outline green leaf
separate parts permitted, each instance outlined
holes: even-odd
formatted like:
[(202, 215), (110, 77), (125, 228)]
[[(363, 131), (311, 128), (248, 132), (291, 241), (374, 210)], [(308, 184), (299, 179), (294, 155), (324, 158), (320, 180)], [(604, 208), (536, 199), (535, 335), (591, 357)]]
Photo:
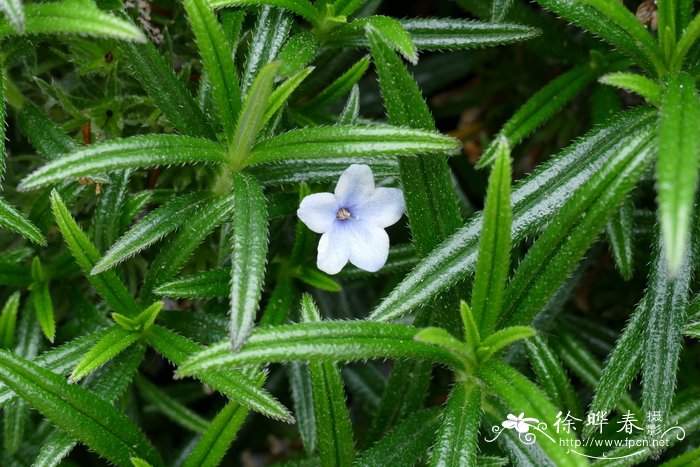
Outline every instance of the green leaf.
[(537, 378), (537, 382), (553, 403), (562, 410), (567, 410), (578, 418), (582, 418), (583, 410), (568, 375), (559, 358), (550, 347), (542, 335), (535, 335), (523, 342), (532, 368)]
[(0, 348), (5, 349), (12, 349), (14, 346), (17, 317), (19, 306), (20, 296), (20, 292), (18, 291), (9, 296), (0, 313)]
[(462, 320), (462, 324), (464, 329), (465, 343), (470, 346), (475, 351), (481, 341), (481, 336), (477, 325), (475, 321), (470, 307), (466, 301), (460, 301), (460, 315)]
[(330, 277), (314, 267), (303, 266), (293, 272), (294, 277), (311, 286), (319, 289), (331, 292), (338, 292), (343, 289), (340, 284)]
[(206, 298), (225, 297), (230, 294), (230, 271), (223, 269), (213, 269), (182, 277), (178, 279), (163, 284), (155, 289), (155, 293), (159, 295), (177, 299), (182, 298)]
[[(2, 182), (5, 173), (6, 159), (5, 141), (6, 139), (6, 114), (5, 91), (5, 80), (4, 73), (5, 75), (4, 67), (0, 66), (0, 182)], [(13, 4), (13, 0), (0, 0), (0, 11), (8, 10), (19, 5)], [(17, 0), (18, 1), (21, 12), (21, 3)], [(9, 18), (11, 16), (7, 13), (6, 13)]]
[[(0, 0), (0, 10), (5, 16), (14, 30), (19, 33), (23, 33), (25, 22), (25, 17), (24, 8), (21, 0)], [(4, 119), (0, 118), (0, 122)], [(0, 141), (4, 141), (3, 137)]]
[(124, 42), (119, 45), (124, 54), (124, 60), (128, 70), (132, 73), (165, 116), (181, 134), (215, 140), (215, 134), (210, 123), (189, 92), (173, 72), (172, 66), (166, 62), (153, 44), (149, 41), (143, 44), (137, 44)]
[(441, 50), (441, 51), (470, 49), (507, 44), (527, 40), (538, 36), (540, 31), (532, 27), (511, 23), (483, 22), (463, 19), (441, 18), (412, 18), (401, 20), (402, 25), (410, 35), (415, 46), (419, 50)]
[(91, 274), (98, 274), (111, 268), (148, 247), (192, 219), (192, 216), (199, 212), (206, 199), (204, 194), (196, 192), (177, 197), (173, 197), (160, 207), (149, 213), (113, 244), (92, 269)]
[(114, 173), (109, 184), (103, 189), (98, 198), (93, 219), (93, 241), (98, 251), (103, 251), (115, 241), (120, 232), (121, 224), (121, 216), (127, 196), (127, 192), (129, 187), (130, 174), (130, 170), (125, 170)]
[[(558, 211), (572, 193), (578, 191), (600, 168), (620, 158), (630, 157), (626, 150), (630, 134), (644, 148), (655, 121), (655, 116), (647, 109), (638, 109), (620, 114), (606, 126), (595, 129), (541, 167), (515, 187), (511, 196), (513, 215), (512, 242), (518, 242), (538, 229)], [(482, 215), (477, 215), (415, 268), (380, 304), (371, 314), (371, 320), (390, 320), (403, 315), (441, 293), (472, 272), (475, 263), (477, 247), (483, 222)]]
[(436, 361), (458, 368), (462, 367), (461, 361), (455, 358), (452, 353), (434, 345), (415, 341), (414, 338), (418, 330), (414, 327), (396, 324), (361, 321), (325, 321), (321, 323), (308, 323), (261, 328), (254, 331), (241, 349), (235, 353), (230, 352), (230, 344), (226, 342), (216, 344), (193, 356), (180, 366), (177, 373), (181, 376), (200, 373), (208, 368), (224, 366), (228, 367), (252, 363), (264, 363), (298, 361), (355, 361), (376, 358), (403, 358), (408, 357)]
[(69, 382), (75, 382), (85, 377), (129, 347), (139, 339), (140, 334), (135, 332), (126, 330), (118, 326), (114, 326), (103, 336), (97, 344), (88, 351), (76, 366), (69, 377)]
[(291, 362), (287, 367), (287, 372), (299, 432), (306, 454), (310, 456), (315, 452), (317, 444), (316, 430), (316, 418), (314, 410), (314, 404), (310, 377), (310, 373), (308, 365), (298, 362)]
[[(535, 418), (540, 421), (546, 421), (555, 420), (559, 409), (553, 405), (535, 384), (531, 382), (516, 370), (500, 362), (493, 361), (479, 369), (478, 376), (485, 382), (489, 389), (505, 403), (511, 413), (525, 413), (527, 417)], [(567, 466), (582, 466), (589, 465), (587, 460), (583, 456), (571, 455), (567, 446), (571, 446), (576, 439), (574, 432), (568, 433), (563, 430), (558, 432), (551, 425), (540, 428), (549, 440), (542, 437), (538, 445), (542, 449), (555, 465), (562, 467)], [(506, 413), (500, 414), (505, 421)]]
[(436, 444), (431, 457), (431, 467), (448, 467), (458, 465), (476, 465), (478, 446), (478, 437), (481, 414), (481, 389), (473, 383), (457, 382), (452, 389), (445, 407)]
[(667, 61), (673, 54), (677, 39), (677, 34), (681, 28), (677, 23), (679, 9), (676, 0), (661, 0), (656, 2), (658, 19), (658, 37), (659, 47)]
[(352, 125), (356, 123), (359, 117), (360, 99), (360, 93), (358, 84), (354, 84), (350, 92), (350, 95), (347, 100), (342, 112), (338, 118), (338, 123), (342, 125)]
[(287, 101), (292, 94), (298, 87), (309, 75), (314, 69), (314, 67), (309, 67), (299, 71), (291, 76), (284, 82), (277, 87), (271, 94), (267, 102), (264, 115), (261, 122), (261, 127), (264, 127), (282, 107)]
[(246, 161), (246, 165), (251, 165), (281, 161), (285, 159), (304, 159), (361, 156), (385, 156), (423, 154), (456, 154), (460, 148), (453, 138), (435, 132), (390, 126), (333, 126), (331, 127), (311, 127), (289, 131), (257, 144)]
[(11, 455), (16, 454), (25, 438), (25, 432), (29, 415), (29, 408), (24, 400), (16, 400), (4, 407), (3, 414), (3, 442), (6, 452)]
[(700, 102), (692, 78), (686, 74), (679, 74), (671, 77), (663, 95), (661, 109), (661, 116), (659, 128), (659, 151), (656, 172), (660, 224), (663, 236), (668, 269), (672, 277), (678, 272), (688, 244), (691, 218), (698, 179), (698, 172), (700, 152), (700, 134), (697, 130), (700, 126)]
[(365, 74), (369, 66), (370, 60), (367, 55), (354, 64), (346, 71), (325, 88), (315, 97), (298, 108), (298, 112), (321, 112), (347, 94)]
[(197, 216), (188, 222), (188, 228), (180, 230), (167, 244), (163, 246), (153, 261), (147, 274), (141, 291), (142, 301), (149, 302), (153, 299), (153, 288), (171, 279), (172, 277), (187, 260), (197, 247), (216, 227), (230, 218), (235, 200), (233, 195), (212, 198), (201, 206)]
[(268, 238), (268, 229), (266, 203), (262, 188), (253, 178), (242, 174), (235, 174), (233, 178), (233, 195), (234, 201), (231, 234), (231, 286), (230, 290), (231, 336), (232, 350), (237, 351), (245, 341), (252, 329), (258, 309), (264, 283)]
[(308, 0), (210, 0), (209, 3), (212, 8), (226, 8), (239, 6), (260, 5), (265, 5), (283, 8), (295, 13), (304, 18), (311, 23), (315, 23), (319, 14), (315, 7)]
[(43, 245), (47, 242), (39, 229), (12, 206), (0, 197), (0, 227), (20, 235), (39, 245)]
[(492, 9), (491, 20), (495, 22), (501, 21), (505, 18), (512, 3), (512, 0), (494, 0), (493, 2)]
[(229, 146), (229, 161), (235, 166), (239, 166), (244, 162), (257, 139), (259, 131), (264, 123), (263, 119), (272, 90), (273, 84), (281, 62), (272, 62), (262, 67), (246, 95), (237, 125)]
[(60, 231), (68, 247), (82, 271), (96, 290), (113, 310), (129, 315), (137, 315), (141, 309), (132, 296), (114, 272), (110, 271), (95, 275), (89, 275), (99, 259), (99, 254), (94, 246), (73, 219), (58, 193), (54, 190), (51, 195), (51, 202), (52, 210)]
[[(253, 380), (237, 370), (228, 369), (224, 371), (207, 371), (198, 373), (198, 378), (204, 383), (244, 406), (272, 418), (289, 422), (293, 421), (293, 418), (287, 409), (265, 390), (260, 388)], [(159, 353), (176, 365), (181, 365), (194, 354), (202, 350), (200, 346), (194, 342), (155, 324), (147, 331), (145, 336), (149, 344)], [(230, 343), (226, 350), (230, 353)]]
[(67, 135), (38, 109), (28, 101), (22, 107), (18, 115), (18, 123), (20, 128), (31, 144), (36, 148), (40, 155), (49, 160), (55, 159), (62, 155), (75, 150), (78, 148), (76, 142)]
[(283, 10), (265, 5), (259, 11), (258, 18), (248, 49), (248, 54), (241, 78), (241, 87), (243, 94), (247, 94), (248, 90), (261, 69), (276, 58), (287, 38), (293, 19)]
[(671, 69), (675, 71), (680, 70), (684, 63), (689, 52), (696, 43), (700, 35), (700, 15), (695, 15), (695, 16), (683, 33), (678, 43), (672, 60)]
[(498, 134), (484, 152), (478, 163), (478, 167), (483, 167), (492, 163), (495, 159), (500, 144), (503, 138), (509, 143), (510, 147), (514, 147), (552, 117), (574, 98), (587, 85), (595, 80), (598, 75), (604, 71), (597, 63), (591, 62), (574, 68), (562, 74), (548, 83), (538, 91), (520, 107), (506, 123)]
[(648, 72), (658, 74), (665, 69), (658, 46), (646, 29), (625, 6), (619, 3), (605, 0), (586, 0), (582, 1), (562, 0), (536, 0), (539, 4), (567, 20), (581, 27), (604, 40), (627, 55), (634, 60)]
[(120, 326), (127, 331), (140, 333), (146, 331), (153, 325), (164, 305), (163, 302), (154, 302), (135, 317), (130, 317), (117, 313), (112, 313), (113, 320)]
[(144, 377), (138, 376), (135, 382), (139, 390), (139, 394), (157, 410), (163, 414), (173, 422), (184, 428), (196, 433), (204, 433), (209, 426), (209, 422), (161, 390), (154, 384), (149, 381)]
[(612, 250), (615, 263), (622, 276), (626, 280), (631, 280), (634, 266), (634, 252), (633, 248), (634, 232), (633, 203), (628, 199), (623, 201), (622, 205), (613, 215), (606, 227), (607, 236)]
[(42, 281), (36, 282), (31, 286), (31, 295), (37, 319), (45, 336), (50, 342), (54, 341), (56, 329), (53, 304), (49, 290), (49, 281)]
[(666, 428), (666, 418), (670, 411), (675, 391), (678, 363), (683, 342), (682, 331), (686, 318), (689, 288), (695, 260), (691, 253), (692, 247), (688, 248), (681, 260), (680, 267), (673, 276), (663, 267), (666, 245), (665, 238), (659, 238), (654, 255), (655, 259), (648, 285), (649, 303), (648, 316), (643, 338), (642, 369), (642, 389), (643, 413), (654, 411), (660, 412), (662, 417), (661, 426)]
[(418, 61), (417, 51), (410, 35), (397, 19), (386, 16), (374, 15), (369, 17), (359, 19), (347, 24), (339, 26), (326, 38), (325, 44), (346, 47), (367, 47), (367, 40), (363, 37), (366, 29), (369, 28), (381, 35), (384, 41), (403, 56), (407, 60), (414, 64)]
[(614, 155), (603, 165), (598, 166), (594, 174), (573, 193), (562, 207), (555, 221), (548, 226), (530, 249), (518, 267), (507, 288), (504, 300), (506, 306), (501, 324), (513, 325), (529, 323), (566, 279), (606, 224), (609, 216), (621, 203), (651, 163), (655, 140), (653, 132), (643, 128), (628, 128), (628, 135), (617, 141), (612, 141)]
[[(317, 443), (322, 465), (331, 467), (336, 466), (350, 466), (355, 456), (355, 446), (352, 428), (347, 407), (345, 401), (345, 392), (340, 372), (335, 362), (331, 361), (311, 361), (309, 365), (309, 371), (314, 412)], [(319, 312), (310, 295), (306, 294), (302, 297), (301, 308), (301, 316), (303, 321), (309, 323), (320, 322), (321, 318)]]
[(481, 343), (476, 352), (478, 360), (481, 362), (487, 361), (495, 354), (511, 344), (520, 340), (526, 339), (535, 335), (535, 330), (527, 326), (511, 326), (498, 330), (481, 341)]
[[(602, 413), (608, 415), (624, 397), (627, 389), (639, 371), (643, 357), (643, 345), (639, 345), (645, 338), (644, 334), (647, 324), (651, 301), (651, 296), (655, 291), (651, 288), (637, 307), (621, 334), (607, 360), (595, 388), (595, 393), (589, 409), (589, 413)], [(588, 436), (592, 431), (593, 427), (585, 427), (584, 436)]]
[(18, 187), (21, 191), (27, 191), (56, 183), (65, 179), (98, 174), (121, 169), (154, 167), (162, 165), (175, 165), (193, 163), (220, 163), (226, 161), (226, 154), (222, 147), (211, 141), (179, 135), (144, 135), (108, 141), (79, 149), (40, 168), (25, 178)]
[(265, 164), (261, 164), (247, 168), (246, 172), (252, 175), (263, 185), (272, 185), (295, 184), (305, 182), (336, 182), (345, 169), (352, 164), (365, 164), (370, 166), (376, 178), (385, 177), (396, 177), (399, 171), (397, 161), (392, 158), (377, 156), (369, 157), (357, 156), (355, 157), (337, 157), (326, 159), (286, 159), (281, 161)]
[[(27, 35), (36, 34), (76, 34), (138, 42), (144, 42), (148, 39), (141, 30), (129, 22), (99, 10), (93, 3), (87, 3), (65, 0), (60, 2), (40, 3), (32, 3), (25, 6), (24, 11), (25, 18), (23, 34)], [(15, 33), (13, 25), (0, 19), (0, 39)]]
[(231, 53), (231, 48), (215, 14), (206, 0), (184, 0), (184, 6), (198, 46), (204, 69), (210, 82), (217, 111), (227, 142), (233, 141), (233, 135), (241, 104), (241, 93)]
[(631, 92), (635, 93), (645, 98), (651, 104), (658, 106), (661, 102), (662, 89), (656, 82), (640, 74), (624, 72), (607, 73), (598, 80), (602, 83), (609, 85)]
[(353, 465), (364, 467), (371, 467), (381, 465), (414, 465), (418, 459), (422, 458), (433, 442), (440, 423), (440, 411), (436, 409), (425, 409), (412, 414), (396, 426), (392, 431), (361, 454)]
[(147, 460), (154, 465), (163, 465), (157, 453), (133, 422), (101, 398), (78, 386), (69, 384), (61, 377), (27, 360), (0, 349), (0, 379), (33, 407), (57, 426), (82, 442), (101, 456), (113, 463), (122, 464), (128, 463), (130, 457), (137, 456)]
[[(228, 402), (207, 427), (202, 436), (194, 447), (184, 463), (184, 467), (204, 467), (212, 465), (219, 465), (226, 452), (233, 441), (244, 422), (249, 410), (245, 407), (235, 402)], [(259, 377), (259, 382), (263, 379)]]
[(512, 217), (510, 202), (511, 173), (510, 152), (507, 141), (503, 138), (498, 145), (495, 165), (489, 178), (484, 211), (484, 218), (472, 294), (471, 310), (481, 336), (489, 336), (493, 331), (500, 314), (506, 282), (510, 266), (510, 236)]
[(288, 40), (278, 55), (276, 59), (282, 63), (277, 74), (282, 77), (288, 77), (301, 71), (316, 57), (319, 49), (319, 45), (312, 33), (308, 31), (304, 31), (293, 36)]

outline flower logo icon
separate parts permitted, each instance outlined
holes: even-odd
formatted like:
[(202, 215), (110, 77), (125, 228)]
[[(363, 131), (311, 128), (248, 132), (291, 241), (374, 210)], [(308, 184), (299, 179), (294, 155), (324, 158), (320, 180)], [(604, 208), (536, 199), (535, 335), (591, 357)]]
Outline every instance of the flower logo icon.
[(502, 422), (502, 426), (507, 429), (515, 429), (520, 433), (527, 433), (530, 427), (529, 423), (536, 423), (540, 420), (533, 418), (525, 418), (523, 413), (516, 417), (514, 414), (507, 414), (507, 420)]

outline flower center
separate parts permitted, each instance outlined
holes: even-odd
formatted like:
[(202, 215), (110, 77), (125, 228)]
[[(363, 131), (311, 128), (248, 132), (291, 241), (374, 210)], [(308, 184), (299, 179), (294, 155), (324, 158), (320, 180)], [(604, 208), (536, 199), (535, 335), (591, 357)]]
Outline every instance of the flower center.
[(350, 211), (346, 208), (339, 208), (336, 214), (336, 218), (339, 220), (346, 220), (352, 217), (352, 215)]

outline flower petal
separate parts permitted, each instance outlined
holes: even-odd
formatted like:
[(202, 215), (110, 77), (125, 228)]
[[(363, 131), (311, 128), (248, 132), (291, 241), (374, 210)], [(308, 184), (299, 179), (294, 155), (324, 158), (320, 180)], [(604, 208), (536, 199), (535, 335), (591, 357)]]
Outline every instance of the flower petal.
[(502, 425), (504, 428), (511, 429), (515, 428), (517, 424), (518, 423), (512, 420), (507, 420), (502, 422)]
[(348, 261), (350, 250), (350, 240), (347, 229), (341, 228), (338, 224), (334, 224), (327, 232), (322, 235), (318, 245), (317, 253), (317, 267), (325, 273), (333, 275), (339, 273)]
[(377, 187), (368, 200), (356, 207), (353, 213), (356, 217), (377, 227), (385, 228), (394, 224), (402, 217), (405, 210), (405, 203), (403, 193), (400, 189)]
[(375, 186), (373, 174), (369, 166), (362, 164), (351, 164), (341, 175), (335, 189), (335, 195), (340, 207), (345, 207), (352, 211), (354, 207), (359, 205), (364, 202), (372, 195)]
[(335, 196), (331, 193), (315, 193), (307, 196), (303, 199), (297, 212), (297, 215), (308, 228), (317, 233), (323, 233), (329, 230), (335, 221), (338, 208), (338, 204)]
[(349, 228), (351, 241), (349, 242), (350, 252), (349, 259), (351, 263), (359, 268), (369, 272), (375, 272), (382, 268), (387, 261), (389, 250), (389, 238), (386, 232), (382, 229), (371, 224), (360, 221), (354, 221)]
[(519, 422), (521, 423), (517, 423), (515, 429), (520, 433), (525, 433), (529, 432), (529, 425), (525, 423)]

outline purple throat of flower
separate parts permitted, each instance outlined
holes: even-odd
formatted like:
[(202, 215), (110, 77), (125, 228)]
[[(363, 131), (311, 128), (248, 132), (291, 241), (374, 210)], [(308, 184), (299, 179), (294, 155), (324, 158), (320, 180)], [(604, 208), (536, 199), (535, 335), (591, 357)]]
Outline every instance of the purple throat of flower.
[(353, 217), (351, 212), (349, 209), (340, 207), (342, 208), (339, 208), (336, 214), (336, 219), (341, 220), (345, 220), (350, 219)]

